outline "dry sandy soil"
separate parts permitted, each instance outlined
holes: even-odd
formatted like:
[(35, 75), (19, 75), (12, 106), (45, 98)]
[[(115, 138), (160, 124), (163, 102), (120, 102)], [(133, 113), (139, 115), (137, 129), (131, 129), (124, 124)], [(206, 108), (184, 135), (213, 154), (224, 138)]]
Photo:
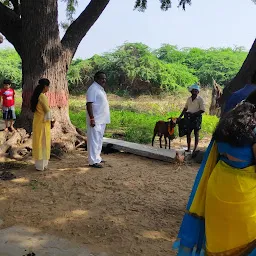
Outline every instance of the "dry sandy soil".
[(172, 243), (175, 239), (180, 225), (190, 191), (199, 165), (180, 165), (167, 163), (140, 157), (124, 153), (116, 153), (103, 156), (106, 161), (104, 169), (93, 169), (88, 167), (87, 151), (77, 151), (66, 156), (63, 160), (52, 159), (50, 163), (50, 169), (44, 172), (38, 172), (33, 169), (32, 163), (17, 164), (9, 169), (18, 177), (11, 181), (0, 181), (0, 218), (4, 223), (1, 228), (19, 224), (40, 228), (47, 233), (54, 234), (86, 245), (94, 252), (104, 252), (112, 256), (135, 256), (139, 255), (160, 256), (175, 255), (171, 249)]

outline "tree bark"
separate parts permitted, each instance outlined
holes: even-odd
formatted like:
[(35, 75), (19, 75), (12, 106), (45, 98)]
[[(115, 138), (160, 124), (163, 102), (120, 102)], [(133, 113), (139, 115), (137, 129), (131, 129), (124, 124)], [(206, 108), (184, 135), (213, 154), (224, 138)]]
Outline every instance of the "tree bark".
[(256, 38), (244, 62), (242, 66), (237, 74), (229, 84), (224, 88), (220, 103), (221, 103), (222, 110), (224, 109), (225, 103), (232, 93), (244, 87), (246, 83), (250, 83), (250, 80), (252, 76), (256, 70)]
[(74, 22), (70, 25), (65, 34), (62, 40), (62, 44), (65, 48), (69, 50), (72, 55), (72, 57), (75, 53), (78, 46), (83, 38), (97, 20), (108, 4), (110, 0), (91, 0), (87, 7), (84, 10)]
[(6, 38), (15, 48), (18, 53), (21, 54), (21, 40), (22, 36), (21, 31), (21, 20), (18, 14), (13, 11), (7, 7), (5, 6), (0, 2), (0, 31)]
[(214, 79), (212, 81), (212, 91), (211, 104), (209, 110), (209, 114), (211, 115), (215, 115), (219, 117), (220, 117), (221, 113), (220, 104), (219, 106), (219, 101), (222, 95), (222, 91), (220, 86), (218, 85)]
[(72, 57), (62, 46), (59, 36), (59, 29), (57, 20), (58, 16), (57, 0), (42, 0), (38, 1), (24, 0), (21, 3), (22, 25), (23, 29), (22, 54), (21, 53), (22, 65), (23, 86), (22, 98), (23, 98), (21, 115), (17, 123), (19, 127), (23, 127), (29, 132), (31, 132), (33, 115), (30, 109), (30, 99), (33, 92), (38, 83), (39, 79), (44, 77), (49, 79), (51, 83), (49, 92), (46, 94), (48, 98), (52, 113), (52, 114), (56, 121), (55, 127), (52, 131), (52, 137), (54, 141), (61, 141), (64, 134), (76, 132), (70, 121), (68, 110), (68, 99), (69, 95), (68, 90), (68, 86), (66, 76), (68, 67), (71, 61)]
[(30, 110), (30, 98), (40, 78), (48, 78), (51, 82), (49, 91), (47, 94), (52, 112), (53, 116), (56, 120), (55, 127), (52, 131), (52, 138), (54, 142), (61, 142), (66, 141), (66, 148), (71, 149), (75, 147), (76, 138), (79, 137), (75, 129), (70, 121), (68, 107), (68, 99), (69, 95), (66, 75), (70, 64), (80, 42), (99, 17), (109, 2), (111, 0), (91, 0), (85, 9), (79, 16), (70, 26), (66, 32), (62, 41), (60, 39), (58, 21), (58, 0), (10, 0), (14, 7), (14, 11), (0, 3), (0, 30), (10, 42), (14, 45), (22, 60), (22, 96), (23, 98), (21, 116), (17, 121), (15, 126), (23, 127), (30, 133), (32, 129), (32, 122), (33, 116)]

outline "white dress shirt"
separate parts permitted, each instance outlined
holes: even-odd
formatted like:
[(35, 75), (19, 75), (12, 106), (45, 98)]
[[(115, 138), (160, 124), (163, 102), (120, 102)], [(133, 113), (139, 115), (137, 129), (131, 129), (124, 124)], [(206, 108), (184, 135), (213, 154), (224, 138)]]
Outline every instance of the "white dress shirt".
[[(88, 102), (92, 102), (92, 107), (95, 124), (109, 124), (110, 122), (110, 111), (106, 93), (103, 87), (96, 82), (92, 82), (94, 83), (88, 88), (86, 95), (86, 101)], [(86, 110), (87, 116), (87, 121), (89, 124), (90, 119), (87, 111)]]

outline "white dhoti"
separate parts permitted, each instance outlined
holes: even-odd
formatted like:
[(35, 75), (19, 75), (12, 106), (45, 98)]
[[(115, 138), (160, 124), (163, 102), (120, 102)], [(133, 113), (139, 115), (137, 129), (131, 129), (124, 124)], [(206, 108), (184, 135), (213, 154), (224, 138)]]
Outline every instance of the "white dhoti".
[(36, 160), (35, 163), (36, 170), (40, 171), (44, 171), (48, 166), (48, 162), (50, 161), (47, 160)]
[(102, 160), (101, 156), (100, 156), (102, 148), (103, 140), (106, 124), (97, 124), (93, 127), (91, 127), (87, 122), (87, 147), (89, 164), (92, 165), (96, 163), (100, 163)]

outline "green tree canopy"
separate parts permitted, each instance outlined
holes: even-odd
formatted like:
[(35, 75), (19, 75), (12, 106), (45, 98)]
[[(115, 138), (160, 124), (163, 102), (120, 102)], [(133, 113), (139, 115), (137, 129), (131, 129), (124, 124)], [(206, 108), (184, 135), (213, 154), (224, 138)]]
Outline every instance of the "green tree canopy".
[[(91, 58), (86, 60), (80, 59), (73, 60), (69, 68), (67, 76), (70, 92), (75, 93), (84, 92), (92, 80), (94, 73), (99, 70), (105, 71), (108, 76), (109, 91), (133, 94), (156, 93), (167, 91), (180, 91), (185, 89), (192, 84), (199, 81), (203, 87), (211, 83), (213, 77), (221, 85), (227, 84), (236, 74), (243, 62), (247, 54), (244, 48), (212, 48), (208, 49), (192, 48), (188, 48), (178, 49), (178, 47), (171, 45), (164, 45), (158, 49), (154, 50), (141, 43), (126, 43), (115, 50), (101, 55), (95, 55)], [(0, 62), (1, 66), (0, 79), (9, 78), (13, 80), (15, 84), (21, 85), (21, 60), (14, 50), (7, 49), (0, 51)]]
[[(166, 63), (160, 60), (154, 55), (149, 47), (140, 43), (128, 43), (118, 47), (113, 53), (107, 53), (102, 56), (96, 55), (90, 59), (85, 61), (84, 66), (89, 67), (87, 75), (92, 77), (97, 70), (104, 70), (108, 76), (109, 89), (113, 92), (124, 91), (132, 94), (153, 93), (158, 93), (162, 91), (166, 91), (181, 90), (194, 83), (198, 80), (186, 66), (178, 63)], [(76, 81), (84, 80), (82, 76)], [(73, 62), (71, 66), (75, 65)]]
[(21, 86), (22, 77), (21, 72), (21, 60), (17, 52), (11, 49), (7, 49), (5, 50), (1, 50), (0, 53), (0, 67), (1, 65), (0, 74), (0, 83), (6, 78), (11, 79), (13, 83), (19, 87), (20, 86)]
[(164, 45), (153, 53), (159, 58), (159, 59), (168, 63), (179, 63), (184, 65), (188, 67), (192, 72), (196, 76), (197, 76), (201, 84), (206, 86), (211, 83), (211, 79), (213, 78), (220, 84), (224, 86), (235, 76), (246, 57), (247, 53), (245, 49), (240, 47), (233, 48), (212, 48), (208, 49), (192, 48), (186, 48), (179, 50), (176, 46), (168, 45)]

